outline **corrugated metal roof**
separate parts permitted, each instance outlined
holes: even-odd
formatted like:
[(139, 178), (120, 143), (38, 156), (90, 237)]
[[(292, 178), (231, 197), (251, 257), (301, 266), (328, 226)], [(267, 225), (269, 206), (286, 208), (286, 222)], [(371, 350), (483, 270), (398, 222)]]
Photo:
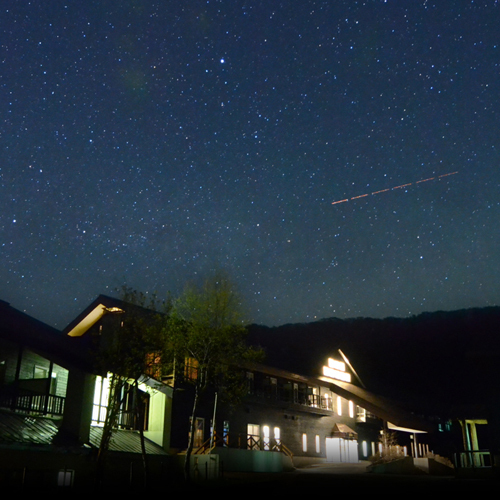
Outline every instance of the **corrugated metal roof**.
[[(112, 434), (110, 446), (110, 451), (125, 452), (142, 454), (141, 450), (140, 435), (138, 431), (124, 430), (117, 430)], [(145, 440), (146, 454), (154, 454), (169, 455), (161, 447), (146, 438)], [(98, 447), (102, 436), (102, 427), (92, 426), (90, 430), (90, 441), (93, 446)]]
[(0, 411), (0, 444), (25, 444), (50, 445), (58, 432), (58, 428), (55, 420), (48, 418), (31, 416), (19, 413)]
[[(58, 432), (58, 422), (53, 419), (0, 410), (0, 445), (51, 445)], [(140, 435), (138, 431), (118, 430), (113, 433), (110, 445), (110, 451), (135, 453), (140, 454), (141, 452)], [(92, 426), (90, 430), (90, 444), (97, 448), (100, 442), (102, 434), (102, 428)], [(164, 455), (168, 454), (159, 446), (146, 438), (145, 443), (147, 454)]]

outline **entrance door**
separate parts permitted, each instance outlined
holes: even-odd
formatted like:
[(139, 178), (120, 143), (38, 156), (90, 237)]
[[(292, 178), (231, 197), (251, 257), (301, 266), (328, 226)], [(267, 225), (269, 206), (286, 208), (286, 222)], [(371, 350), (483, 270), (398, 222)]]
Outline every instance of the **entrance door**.
[(358, 456), (358, 449), (357, 440), (351, 440), (338, 437), (326, 438), (326, 452), (327, 462), (336, 463), (356, 463), (359, 461)]

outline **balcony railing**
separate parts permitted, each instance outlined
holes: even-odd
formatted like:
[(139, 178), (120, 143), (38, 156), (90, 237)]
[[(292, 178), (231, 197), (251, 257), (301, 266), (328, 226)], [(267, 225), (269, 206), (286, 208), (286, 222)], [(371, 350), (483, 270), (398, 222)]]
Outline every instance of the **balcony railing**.
[(316, 408), (324, 410), (333, 410), (333, 404), (331, 398), (326, 397), (315, 394), (307, 394), (303, 391), (295, 391), (282, 388), (271, 387), (263, 390), (255, 390), (252, 394), (259, 398), (264, 398), (284, 402), (292, 403), (312, 408)]
[(0, 407), (10, 409), (14, 411), (21, 411), (46, 415), (48, 414), (62, 416), (64, 412), (64, 408), (65, 398), (60, 396), (41, 394), (25, 390), (11, 390), (0, 393)]

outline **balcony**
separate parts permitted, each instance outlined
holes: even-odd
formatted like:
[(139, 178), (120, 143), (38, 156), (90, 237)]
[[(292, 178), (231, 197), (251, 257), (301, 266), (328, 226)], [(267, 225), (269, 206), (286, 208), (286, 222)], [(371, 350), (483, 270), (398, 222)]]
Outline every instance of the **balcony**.
[(269, 403), (275, 402), (278, 405), (284, 403), (288, 405), (293, 404), (318, 412), (327, 414), (333, 411), (333, 406), (332, 399), (315, 394), (309, 394), (305, 391), (293, 391), (286, 387), (274, 386), (262, 387), (260, 390), (256, 390), (248, 396), (257, 400), (265, 399)]
[(3, 389), (0, 393), (0, 407), (9, 409), (13, 411), (20, 411), (28, 413), (34, 413), (44, 415), (62, 416), (64, 412), (65, 397), (48, 394), (42, 394), (24, 389), (14, 389), (10, 388), (7, 390)]

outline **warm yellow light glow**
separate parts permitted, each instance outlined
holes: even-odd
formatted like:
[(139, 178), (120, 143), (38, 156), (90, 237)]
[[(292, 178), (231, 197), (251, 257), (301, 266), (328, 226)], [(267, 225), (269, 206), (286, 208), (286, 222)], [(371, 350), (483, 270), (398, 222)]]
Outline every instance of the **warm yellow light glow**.
[(68, 336), (77, 337), (82, 335), (94, 324), (102, 317), (106, 308), (103, 304), (100, 304), (94, 309), (83, 319), (69, 332), (68, 331)]
[(92, 424), (103, 427), (106, 417), (107, 407), (109, 402), (110, 382), (111, 373), (104, 379), (100, 376), (96, 377), (94, 392), (92, 416)]
[(307, 434), (303, 433), (305, 434), (302, 434), (302, 448), (303, 452), (307, 452)]
[(400, 431), (415, 434), (423, 433), (427, 433), (427, 431), (397, 426), (397, 425), (390, 423), (392, 422), (387, 422), (387, 426), (389, 430)]
[(363, 408), (358, 406), (357, 409), (357, 421), (360, 422), (366, 422), (366, 410)]
[(270, 430), (269, 426), (265, 425), (264, 427), (263, 425), (263, 438), (264, 450), (269, 451), (270, 449)]
[(74, 337), (78, 337), (83, 335), (86, 331), (98, 321), (100, 320), (105, 313), (123, 313), (123, 310), (117, 307), (106, 308), (103, 304), (100, 304), (95, 308), (86, 316), (69, 332), (68, 331), (68, 336)]
[(337, 396), (337, 413), (340, 417), (342, 414), (342, 400), (341, 396)]
[(352, 401), (349, 401), (349, 416), (350, 418), (354, 418), (354, 405)]
[(332, 358), (328, 358), (328, 366), (333, 369), (345, 372), (345, 363), (341, 361), (335, 360)]
[(323, 366), (323, 375), (330, 378), (343, 381), (350, 383), (351, 381), (351, 375), (348, 373), (332, 368), (328, 366)]

